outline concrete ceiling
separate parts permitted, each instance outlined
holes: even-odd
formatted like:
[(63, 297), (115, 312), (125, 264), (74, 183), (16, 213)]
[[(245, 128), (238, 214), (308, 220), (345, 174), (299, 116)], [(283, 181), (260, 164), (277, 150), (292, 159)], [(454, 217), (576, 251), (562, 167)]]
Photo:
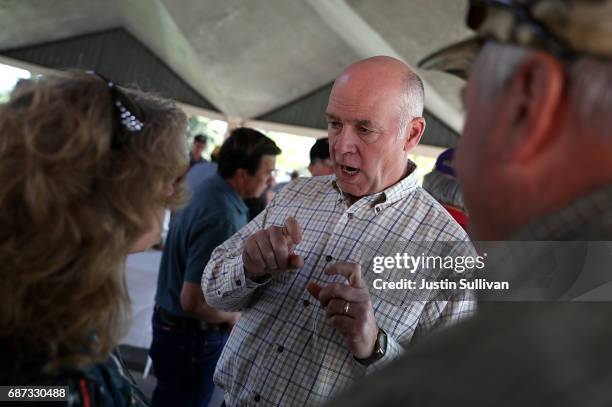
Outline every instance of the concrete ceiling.
[[(250, 119), (282, 106), (331, 82), (343, 67), (361, 58), (382, 54), (396, 56), (414, 66), (425, 55), (447, 44), (468, 37), (470, 33), (463, 25), (467, 1), (455, 0), (150, 0), (0, 0), (0, 50), (6, 50), (122, 26), (151, 50), (189, 84), (227, 115)], [(426, 81), (426, 107), (455, 130), (460, 130), (462, 117), (458, 96), (461, 81), (442, 73), (420, 72)]]

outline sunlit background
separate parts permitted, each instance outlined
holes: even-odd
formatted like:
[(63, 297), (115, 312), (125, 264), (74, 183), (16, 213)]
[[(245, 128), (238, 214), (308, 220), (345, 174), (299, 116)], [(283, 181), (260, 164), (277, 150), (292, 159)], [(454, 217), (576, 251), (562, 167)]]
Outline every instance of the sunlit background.
[[(309, 151), (316, 140), (312, 137), (257, 128), (275, 142), (283, 152), (277, 159), (277, 170), (276, 182), (280, 183), (289, 181), (291, 172), (296, 171), (303, 177), (311, 176), (307, 169), (309, 162)], [(190, 145), (192, 138), (201, 133), (208, 137), (209, 141), (203, 155), (208, 160), (214, 148), (221, 145), (227, 132), (229, 124), (225, 121), (200, 115), (191, 115), (189, 118), (186, 139), (186, 145)], [(8, 99), (11, 91), (20, 79), (29, 79), (34, 74), (27, 70), (0, 63), (0, 103), (5, 103)], [(417, 164), (417, 176), (421, 184), (424, 175), (432, 170), (436, 158), (421, 155), (409, 154), (410, 159)]]

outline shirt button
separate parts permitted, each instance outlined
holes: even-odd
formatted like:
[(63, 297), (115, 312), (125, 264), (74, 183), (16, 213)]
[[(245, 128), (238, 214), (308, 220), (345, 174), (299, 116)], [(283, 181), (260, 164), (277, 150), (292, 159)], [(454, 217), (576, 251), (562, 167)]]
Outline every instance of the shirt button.
[(260, 395), (258, 394), (257, 393), (254, 397), (254, 401), (257, 402), (259, 402), (261, 399)]
[(281, 345), (280, 344), (277, 348), (277, 352), (280, 353), (282, 353), (284, 351), (284, 347)]
[(310, 305), (310, 301), (308, 300), (303, 300), (303, 303), (304, 307), (308, 307)]
[(222, 294), (220, 290), (218, 290), (217, 293), (219, 295), (221, 295)]
[(348, 219), (352, 219), (354, 215), (352, 214), (354, 213), (347, 213), (347, 217)]
[(241, 280), (237, 279), (239, 280), (236, 280), (236, 285), (241, 286), (242, 282), (241, 284)]
[(331, 255), (327, 255), (325, 258), (326, 262), (331, 262), (333, 258), (332, 257)]

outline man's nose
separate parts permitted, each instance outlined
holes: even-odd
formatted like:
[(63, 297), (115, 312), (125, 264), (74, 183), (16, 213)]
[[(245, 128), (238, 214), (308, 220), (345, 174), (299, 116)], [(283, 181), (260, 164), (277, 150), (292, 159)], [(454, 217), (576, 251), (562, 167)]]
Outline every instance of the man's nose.
[(355, 153), (356, 151), (355, 138), (356, 136), (350, 127), (346, 126), (334, 136), (333, 151), (334, 155), (343, 155), (349, 153)]

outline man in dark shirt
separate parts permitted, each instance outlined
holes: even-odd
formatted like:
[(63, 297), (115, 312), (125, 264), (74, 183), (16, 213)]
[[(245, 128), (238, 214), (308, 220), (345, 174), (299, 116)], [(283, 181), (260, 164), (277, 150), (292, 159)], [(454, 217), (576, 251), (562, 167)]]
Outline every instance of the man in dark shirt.
[(234, 324), (240, 314), (216, 310), (206, 305), (200, 285), (203, 271), (213, 250), (247, 223), (248, 211), (242, 199), (260, 195), (267, 186), (275, 168), (275, 157), (281, 152), (274, 142), (259, 132), (248, 128), (237, 128), (221, 147), (217, 173), (201, 183), (196, 189), (188, 206), (176, 213), (165, 245), (160, 267), (153, 324), (153, 341), (150, 352), (158, 382), (152, 399), (155, 406), (182, 405), (206, 406), (211, 398), (214, 387), (212, 379), (217, 360), (228, 336), (230, 326)]

